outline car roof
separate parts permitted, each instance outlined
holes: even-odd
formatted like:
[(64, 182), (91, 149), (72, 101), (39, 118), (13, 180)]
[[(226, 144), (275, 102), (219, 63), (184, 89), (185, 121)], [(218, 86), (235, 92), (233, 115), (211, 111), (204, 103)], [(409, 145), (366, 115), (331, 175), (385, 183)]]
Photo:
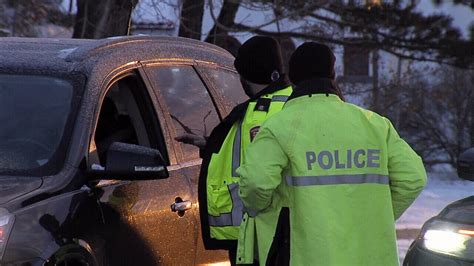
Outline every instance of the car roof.
[(88, 39), (62, 39), (40, 38), (22, 38), (12, 37), (0, 38), (0, 69), (7, 70), (23, 69), (38, 70), (60, 70), (71, 71), (76, 70), (87, 73), (97, 66), (113, 69), (121, 65), (131, 62), (163, 59), (174, 60), (194, 60), (215, 63), (227, 67), (232, 67), (234, 58), (230, 53), (223, 49), (214, 45), (191, 39), (176, 37), (138, 36), (122, 36), (96, 40)]

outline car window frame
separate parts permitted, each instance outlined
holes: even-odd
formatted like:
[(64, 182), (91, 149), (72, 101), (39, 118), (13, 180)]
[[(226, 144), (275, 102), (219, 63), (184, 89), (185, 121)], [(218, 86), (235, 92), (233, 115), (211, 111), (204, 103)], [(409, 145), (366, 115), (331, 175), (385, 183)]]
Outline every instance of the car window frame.
[(194, 71), (206, 90), (217, 113), (219, 119), (221, 122), (226, 112), (225, 106), (221, 103), (223, 102), (222, 97), (218, 91), (213, 88), (211, 88), (199, 71), (196, 66), (196, 62), (192, 60), (171, 61), (167, 60), (160, 60), (158, 61), (141, 62), (143, 67), (142, 71), (144, 71), (147, 76), (148, 80), (160, 106), (164, 111), (165, 121), (171, 135), (171, 141), (176, 153), (176, 163), (170, 165), (172, 170), (175, 168), (180, 168), (186, 166), (193, 166), (201, 163), (201, 159), (194, 159), (190, 160), (185, 158), (181, 145), (173, 139), (178, 136), (177, 135), (176, 129), (170, 114), (167, 103), (159, 88), (154, 88), (159, 85), (152, 82), (148, 73), (150, 68), (159, 67), (167, 67), (184, 66), (191, 67)]
[(211, 63), (203, 62), (198, 62), (196, 68), (198, 72), (208, 84), (209, 88), (213, 90), (219, 95), (222, 105), (222, 109), (223, 117), (226, 117), (232, 110), (236, 106), (229, 102), (228, 100), (223, 94), (218, 87), (214, 79), (210, 77), (206, 70), (206, 69), (211, 69), (230, 72), (239, 75), (237, 71), (233, 68)]
[[(162, 116), (162, 112), (159, 108), (155, 98), (153, 90), (150, 86), (147, 78), (141, 70), (142, 66), (137, 62), (132, 62), (134, 63), (125, 64), (111, 72), (102, 80), (98, 100), (92, 104), (94, 105), (92, 124), (90, 131), (88, 142), (87, 157), (87, 165), (90, 169), (91, 163), (91, 157), (94, 152), (93, 149), (96, 149), (95, 136), (100, 113), (104, 99), (109, 91), (115, 83), (129, 76), (135, 76), (143, 82), (144, 87), (152, 105), (153, 105), (150, 111), (153, 111), (155, 116), (158, 121), (156, 121), (158, 127), (159, 126), (165, 142), (168, 163), (172, 164), (176, 159), (174, 148), (171, 142), (167, 139), (168, 132), (166, 129), (164, 121)], [(160, 132), (152, 132), (153, 136), (148, 136), (149, 138), (156, 137)]]

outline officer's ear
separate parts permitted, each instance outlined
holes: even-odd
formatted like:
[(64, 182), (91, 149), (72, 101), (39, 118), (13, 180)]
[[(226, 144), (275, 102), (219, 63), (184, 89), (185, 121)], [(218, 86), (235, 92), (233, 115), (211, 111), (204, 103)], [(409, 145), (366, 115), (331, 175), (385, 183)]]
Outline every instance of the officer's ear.
[(271, 75), (271, 79), (273, 82), (277, 81), (280, 77), (280, 73), (276, 70), (274, 70)]

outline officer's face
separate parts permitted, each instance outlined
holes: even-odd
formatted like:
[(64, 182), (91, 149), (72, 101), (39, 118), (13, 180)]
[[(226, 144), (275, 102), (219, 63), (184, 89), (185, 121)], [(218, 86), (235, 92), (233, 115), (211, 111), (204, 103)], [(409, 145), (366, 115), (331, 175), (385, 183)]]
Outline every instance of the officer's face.
[(251, 98), (256, 95), (256, 94), (267, 86), (269, 85), (257, 84), (253, 83), (241, 77), (240, 80), (245, 94)]

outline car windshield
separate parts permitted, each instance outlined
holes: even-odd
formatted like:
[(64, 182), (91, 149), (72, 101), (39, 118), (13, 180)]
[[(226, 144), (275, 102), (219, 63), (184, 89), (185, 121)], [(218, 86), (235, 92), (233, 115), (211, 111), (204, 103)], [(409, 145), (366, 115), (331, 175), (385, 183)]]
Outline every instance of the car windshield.
[(29, 75), (0, 74), (0, 174), (29, 173), (36, 169), (46, 168), (51, 165), (62, 140), (72, 103), (74, 92), (73, 86), (70, 81), (56, 77)]

